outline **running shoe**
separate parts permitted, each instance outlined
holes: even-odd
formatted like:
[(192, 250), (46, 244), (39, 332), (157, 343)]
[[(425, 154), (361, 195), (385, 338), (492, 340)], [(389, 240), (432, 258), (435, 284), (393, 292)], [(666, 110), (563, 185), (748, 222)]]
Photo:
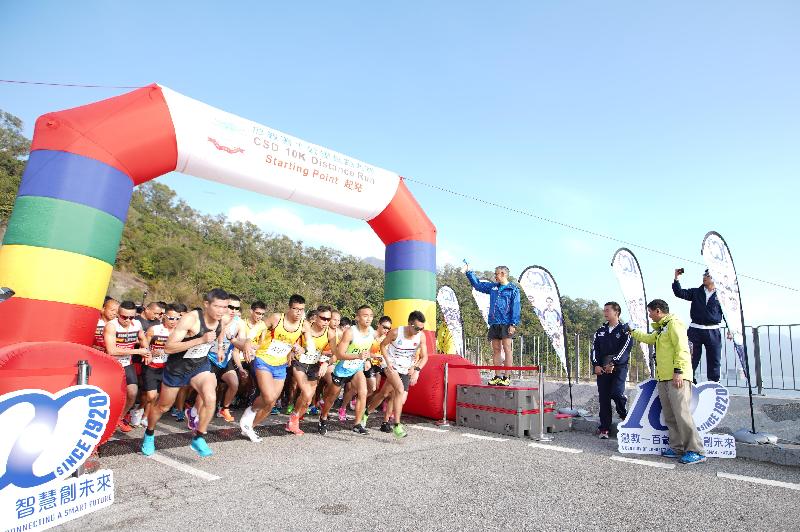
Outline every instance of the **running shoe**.
[(199, 436), (192, 439), (190, 446), (191, 448), (198, 453), (198, 455), (202, 457), (206, 457), (212, 455), (213, 451), (209, 447), (206, 442), (204, 438)]
[(362, 414), (361, 423), (364, 427), (366, 427), (368, 420), (368, 414), (366, 413)]
[(347, 420), (347, 415), (346, 410), (344, 406), (343, 406), (338, 409), (338, 419), (343, 422)]
[(260, 438), (251, 426), (241, 425), (241, 431), (242, 435), (248, 438), (252, 442), (257, 443), (262, 441), (262, 438)]
[(177, 421), (180, 422), (181, 422), (185, 421), (186, 417), (183, 411), (179, 410), (178, 409), (176, 416), (175, 416)]
[(680, 460), (680, 463), (689, 465), (694, 464), (705, 462), (707, 461), (707, 457), (692, 451), (687, 451)]
[(318, 424), (318, 434), (323, 435), (327, 434), (327, 427), (326, 420), (320, 420)]
[(229, 408), (221, 408), (217, 413), (217, 417), (223, 418), (225, 421), (231, 423), (235, 421), (235, 419), (230, 412)]
[(362, 435), (364, 435), (368, 434), (368, 432), (361, 424), (357, 424), (352, 428), (352, 432)]
[(681, 457), (671, 448), (667, 448), (667, 449), (662, 451), (661, 454), (662, 457), (673, 459), (677, 459)]
[(177, 419), (180, 414), (182, 412), (178, 409), (174, 407), (173, 406), (170, 410), (169, 414), (173, 417)]
[(495, 386), (501, 385), (502, 381), (501, 377), (497, 375), (494, 376), (496, 377), (494, 377), (488, 381), (488, 385)]
[(310, 415), (317, 415), (320, 413), (320, 409), (315, 406), (313, 406), (309, 408), (307, 414)]
[(290, 405), (286, 408), (285, 413), (286, 415), (290, 415), (293, 413), (294, 409), (294, 405)]
[(142, 444), (141, 449), (142, 454), (146, 456), (150, 456), (155, 453), (154, 435), (149, 435), (145, 434), (143, 440)]
[(270, 414), (271, 415), (277, 415), (281, 414), (281, 413), (280, 409), (276, 406), (274, 406), (271, 411)]
[(501, 378), (500, 381), (499, 385), (502, 386), (510, 386), (511, 384), (511, 380), (508, 376)]
[(132, 429), (132, 427), (124, 420), (120, 420), (117, 425), (117, 429), (124, 433), (129, 433)]
[(291, 416), (285, 428), (286, 431), (297, 435), (303, 435), (304, 431), (301, 430), (299, 426), (299, 417), (295, 416)]
[(349, 404), (349, 410), (353, 410), (353, 412), (356, 408), (356, 400), (354, 399), (352, 399)]
[(130, 425), (133, 427), (137, 427), (141, 425), (143, 418), (144, 414), (144, 410), (145, 409), (142, 408), (131, 411), (131, 420)]
[(387, 422), (383, 422), (380, 427), (380, 431), (386, 433), (391, 433), (393, 430), (392, 426)]
[(598, 430), (598, 433), (599, 439), (609, 439), (609, 431), (607, 430), (601, 429), (603, 430)]
[(187, 427), (192, 431), (196, 431), (198, 422), (198, 418), (191, 415), (191, 408), (186, 408), (184, 411), (184, 415), (187, 423)]
[(398, 423), (393, 429), (393, 433), (395, 437), (399, 439), (407, 436), (407, 433), (404, 427), (401, 423)]

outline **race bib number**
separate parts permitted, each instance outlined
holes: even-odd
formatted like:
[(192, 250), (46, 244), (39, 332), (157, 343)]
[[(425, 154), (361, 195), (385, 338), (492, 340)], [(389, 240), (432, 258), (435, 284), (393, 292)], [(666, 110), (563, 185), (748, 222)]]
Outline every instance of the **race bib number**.
[(301, 355), (300, 354), (299, 361), (300, 363), (309, 364), (315, 364), (321, 360), (321, 355), (317, 352), (312, 353), (307, 351)]
[(353, 360), (342, 360), (342, 367), (349, 370), (357, 370), (363, 367), (364, 361), (360, 359)]
[(151, 363), (161, 364), (162, 363), (166, 363), (168, 356), (165, 352), (161, 351), (160, 353), (153, 353), (152, 360), (151, 358)]
[(122, 367), (126, 367), (130, 365), (131, 363), (131, 356), (125, 356), (123, 357), (116, 357), (117, 361), (119, 362)]
[(319, 359), (320, 363), (330, 362), (330, 356), (324, 355), (320, 355)]
[(273, 340), (270, 344), (265, 354), (270, 357), (281, 358), (286, 358), (292, 349), (292, 346), (286, 343), (277, 340)]
[(186, 351), (184, 358), (189, 359), (195, 359), (207, 357), (209, 352), (216, 342), (216, 340), (211, 342), (206, 343), (193, 347)]
[(397, 357), (392, 360), (393, 367), (400, 373), (407, 373), (413, 363), (413, 359), (408, 357)]

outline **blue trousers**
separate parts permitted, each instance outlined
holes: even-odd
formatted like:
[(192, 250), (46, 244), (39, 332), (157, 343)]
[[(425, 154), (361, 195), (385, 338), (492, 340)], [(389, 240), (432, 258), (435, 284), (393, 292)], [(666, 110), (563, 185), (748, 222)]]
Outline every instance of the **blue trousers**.
[(720, 329), (701, 329), (689, 327), (687, 333), (689, 342), (691, 342), (691, 350), (693, 374), (697, 372), (700, 362), (703, 347), (705, 347), (707, 372), (707, 381), (719, 382), (720, 378), (721, 350), (721, 333)]
[(614, 401), (618, 415), (622, 419), (627, 418), (627, 398), (624, 393), (627, 378), (628, 366), (624, 365), (622, 366), (616, 366), (612, 374), (603, 374), (597, 376), (597, 381), (600, 409), (600, 430), (609, 430), (612, 422), (612, 415), (611, 402)]

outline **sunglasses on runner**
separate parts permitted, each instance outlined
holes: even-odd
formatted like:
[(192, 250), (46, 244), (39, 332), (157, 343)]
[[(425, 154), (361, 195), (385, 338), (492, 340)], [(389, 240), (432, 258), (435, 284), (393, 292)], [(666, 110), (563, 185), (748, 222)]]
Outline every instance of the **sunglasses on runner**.
[(118, 320), (130, 320), (136, 317), (134, 316), (136, 315), (128, 316), (122, 315), (118, 315)]
[(419, 332), (423, 330), (424, 328), (425, 327), (421, 327), (414, 325), (412, 325), (412, 327), (415, 331)]
[(180, 319), (180, 317), (167, 317), (166, 319), (170, 321), (176, 321)]
[(331, 320), (331, 317), (327, 317), (317, 316), (321, 321), (323, 321), (327, 322)]
[(232, 310), (239, 310), (242, 308), (239, 306), (228, 305), (228, 308)]

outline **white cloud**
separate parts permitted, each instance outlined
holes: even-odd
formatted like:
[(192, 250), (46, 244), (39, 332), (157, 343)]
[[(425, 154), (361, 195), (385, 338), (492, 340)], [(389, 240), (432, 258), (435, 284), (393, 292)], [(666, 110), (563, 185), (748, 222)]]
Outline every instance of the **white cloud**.
[(437, 267), (441, 267), (447, 265), (447, 264), (456, 265), (460, 262), (455, 257), (451, 252), (441, 246), (437, 245), (436, 253), (437, 257)]
[(355, 229), (347, 229), (331, 224), (307, 224), (296, 212), (284, 207), (277, 207), (255, 212), (247, 206), (233, 206), (228, 213), (228, 218), (233, 221), (249, 221), (266, 231), (285, 235), (294, 240), (302, 240), (305, 244), (313, 246), (327, 246), (358, 257), (372, 257), (383, 258), (385, 246), (366, 223), (363, 228)]

